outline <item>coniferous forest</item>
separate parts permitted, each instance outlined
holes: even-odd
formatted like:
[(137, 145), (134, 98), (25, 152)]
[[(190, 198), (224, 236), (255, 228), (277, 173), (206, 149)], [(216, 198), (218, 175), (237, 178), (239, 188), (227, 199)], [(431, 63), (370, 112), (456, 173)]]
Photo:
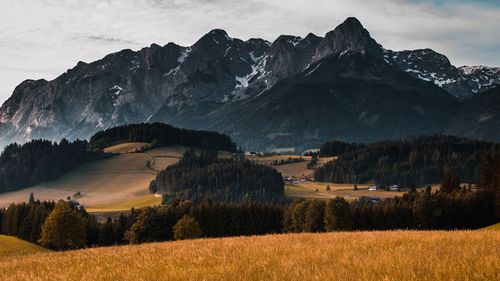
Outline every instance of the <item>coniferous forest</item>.
[(183, 129), (178, 128), (162, 123), (144, 123), (142, 124), (135, 124), (120, 126), (98, 132), (91, 137), (90, 141), (91, 147), (101, 149), (118, 143), (127, 142), (143, 142), (154, 143), (154, 145), (180, 145), (211, 150), (216, 150), (234, 152), (237, 150), (236, 144), (227, 136), (223, 134), (215, 132)]
[(245, 201), (250, 202), (280, 202), (284, 200), (284, 187), (282, 176), (275, 169), (245, 161), (235, 161), (231, 159), (219, 159), (216, 151), (202, 151), (199, 156), (192, 150), (187, 150), (179, 162), (159, 172), (155, 180), (149, 185), (150, 192), (162, 193), (167, 200), (174, 199), (188, 199), (197, 203), (209, 198), (215, 201), (228, 203)]
[(93, 153), (88, 152), (87, 147), (87, 141), (78, 141), (71, 142), (64, 139), (59, 143), (43, 140), (34, 140), (22, 145), (15, 143), (8, 145), (4, 150), (0, 156), (0, 193), (15, 190), (34, 185), (44, 181), (54, 180), (65, 173), (78, 166), (90, 158)]
[(414, 184), (420, 185), (424, 184), (439, 183), (447, 170), (459, 176), (463, 182), (474, 183), (478, 177), (479, 165), (482, 159), (488, 152), (500, 150), (499, 144), (483, 141), (472, 140), (449, 136), (437, 135), (431, 136), (415, 137), (400, 141), (386, 141), (367, 145), (355, 144), (346, 144), (339, 142), (331, 142), (321, 146), (320, 155), (325, 156), (338, 156), (338, 160), (330, 162), (316, 170), (315, 175), (316, 180), (341, 183), (363, 183), (372, 182), (385, 185), (390, 184), (396, 184), (408, 186)]

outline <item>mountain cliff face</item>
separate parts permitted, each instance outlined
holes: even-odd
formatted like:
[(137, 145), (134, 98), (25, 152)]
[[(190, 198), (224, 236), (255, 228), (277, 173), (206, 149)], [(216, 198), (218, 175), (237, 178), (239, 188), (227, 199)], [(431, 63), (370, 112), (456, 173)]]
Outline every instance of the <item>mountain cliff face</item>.
[(455, 68), (445, 57), (430, 50), (422, 50), (397, 52), (386, 50), (375, 41), (357, 19), (349, 18), (323, 38), (310, 33), (307, 37), (281, 36), (272, 43), (261, 39), (241, 40), (229, 37), (224, 30), (212, 30), (188, 48), (171, 43), (164, 46), (152, 45), (139, 51), (124, 50), (89, 64), (81, 62), (54, 80), (25, 81), (16, 88), (12, 96), (0, 107), (0, 144), (37, 138), (55, 139), (66, 138), (87, 138), (97, 131), (122, 124), (158, 121), (189, 128), (218, 130), (229, 134), (246, 149), (269, 149), (280, 147), (308, 148), (330, 139), (365, 141), (403, 137), (409, 135), (444, 131), (460, 105), (458, 99), (472, 96), (500, 83), (499, 69), (480, 67)]

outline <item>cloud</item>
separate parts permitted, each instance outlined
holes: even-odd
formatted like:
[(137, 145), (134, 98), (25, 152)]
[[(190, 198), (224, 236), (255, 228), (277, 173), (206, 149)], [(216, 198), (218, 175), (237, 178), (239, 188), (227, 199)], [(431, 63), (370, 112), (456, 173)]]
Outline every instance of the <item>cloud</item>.
[(500, 5), (478, 1), (448, 0), (435, 1), (385, 0), (374, 1), (358, 0), (343, 1), (337, 0), (111, 0), (1, 0), (0, 5), (0, 101), (5, 100), (11, 94), (14, 87), (25, 79), (52, 79), (72, 67), (80, 60), (89, 62), (101, 58), (107, 54), (126, 48), (139, 49), (152, 43), (165, 44), (172, 41), (182, 45), (190, 45), (212, 28), (224, 28), (231, 36), (245, 39), (260, 37), (272, 41), (281, 34), (305, 35), (310, 32), (322, 35), (331, 30), (349, 16), (357, 16), (376, 40), (387, 48), (397, 50), (429, 47), (447, 55), (455, 65), (469, 64), (500, 65), (500, 33), (496, 30), (500, 19)]

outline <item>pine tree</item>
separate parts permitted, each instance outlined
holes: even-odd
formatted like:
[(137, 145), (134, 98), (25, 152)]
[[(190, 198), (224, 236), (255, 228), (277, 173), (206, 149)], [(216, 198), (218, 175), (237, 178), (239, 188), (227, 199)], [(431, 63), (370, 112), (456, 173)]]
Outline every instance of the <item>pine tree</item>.
[(325, 208), (325, 227), (326, 231), (340, 231), (351, 230), (353, 226), (352, 221), (353, 220), (351, 211), (349, 203), (342, 197), (335, 197), (337, 198), (328, 201)]
[(74, 209), (72, 209), (68, 203), (62, 200), (60, 200), (56, 205), (54, 209), (50, 214), (42, 226), (40, 242), (43, 246), (53, 249), (58, 250), (76, 249), (84, 247), (86, 244), (86, 232), (83, 219), (80, 213)]
[(31, 192), (29, 198), (28, 203), (29, 205), (33, 205), (35, 202), (35, 200), (33, 192)]

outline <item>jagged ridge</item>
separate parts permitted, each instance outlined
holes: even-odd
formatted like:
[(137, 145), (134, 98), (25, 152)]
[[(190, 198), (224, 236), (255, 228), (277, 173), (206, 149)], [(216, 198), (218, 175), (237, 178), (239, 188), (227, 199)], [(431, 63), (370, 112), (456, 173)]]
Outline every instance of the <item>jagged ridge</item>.
[[(136, 52), (127, 50), (112, 54), (89, 64), (81, 62), (74, 68), (51, 81), (41, 80), (37, 81), (27, 80), (17, 87), (12, 96), (0, 107), (0, 143), (4, 145), (12, 141), (22, 142), (35, 138), (59, 139), (65, 137), (70, 139), (87, 138), (96, 131), (123, 124), (156, 121), (166, 122), (174, 125), (200, 129), (211, 128), (227, 132), (233, 136), (237, 133), (222, 126), (228, 120), (241, 119), (238, 114), (252, 115), (257, 104), (254, 100), (266, 104), (262, 97), (270, 97), (273, 88), (313, 71), (323, 59), (334, 56), (346, 56), (352, 54), (360, 54), (377, 62), (366, 72), (390, 83), (399, 83), (391, 78), (398, 70), (420, 80), (429, 81), (425, 87), (432, 92), (438, 92), (436, 85), (461, 98), (469, 96), (500, 83), (498, 69), (482, 68), (454, 68), (445, 57), (430, 50), (423, 50), (396, 52), (383, 49), (356, 18), (349, 18), (323, 38), (310, 33), (304, 38), (293, 36), (281, 36), (272, 43), (261, 39), (252, 39), (245, 41), (231, 37), (223, 30), (212, 30), (190, 47), (185, 47), (170, 43), (162, 47), (155, 44)], [(246, 141), (247, 147), (270, 148), (288, 144), (273, 137), (259, 145), (260, 137), (255, 135)], [(305, 146), (311, 143), (304, 137), (298, 137), (296, 143)], [(253, 127), (252, 120), (248, 120), (239, 126)], [(280, 135), (281, 128), (274, 128), (269, 134)], [(322, 136), (349, 139), (353, 135)], [(310, 135), (300, 130), (296, 135)], [(367, 131), (359, 131), (357, 139)], [(323, 111), (317, 111), (316, 115), (323, 115)], [(362, 138), (370, 142), (370, 137)], [(412, 132), (419, 133), (416, 127)], [(291, 112), (279, 114), (296, 114)], [(267, 124), (256, 124), (263, 127)]]

